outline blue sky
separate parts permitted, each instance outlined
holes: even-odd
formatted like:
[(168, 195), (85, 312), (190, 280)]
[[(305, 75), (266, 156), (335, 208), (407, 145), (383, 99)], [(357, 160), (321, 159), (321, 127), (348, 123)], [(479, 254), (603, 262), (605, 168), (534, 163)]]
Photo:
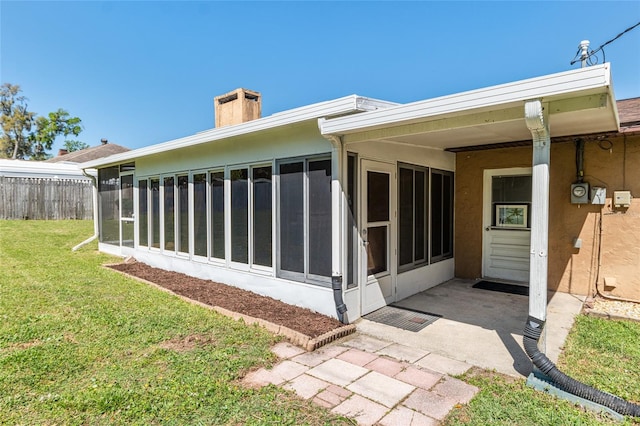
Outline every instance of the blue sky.
[[(181, 137), (213, 127), (213, 97), (240, 87), (260, 91), (263, 98), (263, 115), (356, 93), (361, 95), (404, 103), (577, 68), (580, 64), (570, 65), (581, 39), (589, 39), (594, 49), (640, 21), (640, 1), (492, 2), (202, 2), (152, 1), (14, 2), (2, 0), (0, 4), (0, 81), (20, 85), (32, 111), (43, 114), (61, 107), (83, 120), (84, 130), (79, 139), (95, 147), (103, 137), (133, 149)], [(640, 96), (640, 26), (605, 47), (606, 61), (611, 62), (615, 92), (618, 99)], [(62, 145), (57, 141), (52, 154)]]

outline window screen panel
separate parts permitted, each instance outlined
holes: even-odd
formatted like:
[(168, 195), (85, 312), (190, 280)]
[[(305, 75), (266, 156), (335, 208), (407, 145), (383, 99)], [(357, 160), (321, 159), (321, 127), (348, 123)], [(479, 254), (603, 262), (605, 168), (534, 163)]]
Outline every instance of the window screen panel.
[(178, 223), (179, 237), (178, 252), (189, 253), (189, 210), (188, 179), (188, 175), (179, 175), (177, 178), (178, 200), (178, 210), (179, 208)]
[(133, 221), (134, 215), (134, 192), (133, 175), (123, 175), (121, 178), (121, 189), (120, 193), (121, 203), (121, 213), (122, 219), (131, 219), (129, 220), (121, 220), (121, 230), (122, 234), (121, 241), (121, 245), (127, 247), (134, 247), (135, 228), (135, 222)]
[(134, 247), (134, 243), (135, 221), (121, 221), (122, 231), (122, 246), (129, 247)]
[(357, 286), (357, 271), (356, 273), (357, 263), (356, 258), (358, 239), (358, 232), (356, 223), (357, 191), (356, 193), (357, 181), (356, 156), (352, 154), (348, 156), (347, 187), (347, 205), (348, 203), (347, 221), (347, 288), (352, 288)]
[(280, 242), (280, 269), (293, 272), (304, 273), (304, 256), (305, 252), (304, 241), (304, 162), (279, 164), (279, 182)]
[(387, 241), (388, 237), (388, 229), (387, 225), (379, 226), (369, 227), (367, 231), (368, 244), (367, 247), (367, 265), (368, 275), (373, 275), (384, 272), (388, 270), (387, 253), (387, 249), (388, 245)]
[(206, 195), (207, 187), (207, 182), (206, 173), (200, 173), (193, 176), (193, 190), (194, 198), (193, 205), (194, 213), (193, 217), (194, 223), (194, 255), (203, 256), (207, 256), (207, 199)]
[(164, 249), (170, 251), (175, 250), (175, 231), (174, 227), (175, 221), (174, 177), (166, 177), (163, 181), (164, 198), (163, 202), (164, 210)]
[(309, 273), (315, 275), (327, 277), (331, 277), (331, 238), (332, 234), (331, 225), (331, 161), (327, 159), (328, 160), (310, 161), (308, 166), (309, 204)]
[(426, 261), (427, 244), (426, 240), (427, 220), (426, 210), (427, 198), (426, 190), (427, 184), (427, 173), (424, 171), (415, 171), (415, 213), (414, 250), (414, 262)]
[(444, 256), (448, 256), (452, 255), (453, 241), (453, 177), (449, 174), (445, 174), (443, 177), (443, 207), (442, 220), (443, 238), (442, 253)]
[(368, 171), (367, 174), (367, 222), (374, 222), (389, 221), (389, 183), (390, 179), (387, 173)]
[(121, 199), (121, 211), (120, 213), (122, 218), (133, 219), (134, 215), (134, 194), (133, 175), (124, 175), (120, 177), (121, 181), (121, 191), (120, 195)]
[(111, 244), (119, 245), (120, 240), (119, 233), (119, 189), (120, 185), (119, 176), (119, 170), (117, 166), (115, 167), (104, 168), (98, 170), (98, 185), (100, 216), (99, 224), (100, 228), (99, 238), (100, 242)]
[(150, 179), (151, 207), (150, 217), (151, 225), (151, 247), (160, 248), (160, 183), (159, 179)]
[(443, 221), (442, 215), (443, 211), (442, 175), (438, 173), (432, 173), (431, 202), (431, 251), (432, 257), (437, 257), (442, 255)]
[(143, 179), (138, 182), (139, 210), (138, 218), (139, 234), (139, 246), (148, 246), (148, 183), (147, 179)]
[(414, 245), (414, 171), (407, 168), (399, 168), (399, 191), (398, 198), (399, 204), (398, 219), (399, 235), (398, 248), (399, 264), (400, 266), (412, 264), (414, 255), (413, 251)]
[(210, 174), (211, 202), (211, 256), (218, 259), (225, 259), (225, 223), (224, 194), (224, 172), (214, 172)]
[(232, 248), (231, 257), (232, 261), (242, 263), (248, 263), (248, 169), (237, 169), (230, 171), (231, 177), (231, 244)]
[(257, 265), (268, 266), (272, 266), (272, 169), (270, 165), (265, 167), (256, 167), (252, 169), (253, 205), (253, 263)]

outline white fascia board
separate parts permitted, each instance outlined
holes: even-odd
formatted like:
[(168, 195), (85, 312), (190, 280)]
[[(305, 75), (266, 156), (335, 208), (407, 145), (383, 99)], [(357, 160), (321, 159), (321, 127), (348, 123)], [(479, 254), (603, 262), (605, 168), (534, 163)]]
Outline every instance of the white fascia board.
[(309, 105), (285, 111), (236, 125), (206, 130), (193, 135), (146, 147), (82, 163), (79, 165), (84, 169), (119, 163), (142, 157), (210, 142), (298, 123), (323, 117), (328, 117), (358, 112), (371, 111), (397, 105), (396, 103), (352, 95), (341, 98)]
[(547, 101), (575, 93), (591, 91), (595, 93), (611, 91), (610, 64), (606, 63), (601, 65), (573, 70), (500, 85), (411, 103), (376, 111), (350, 116), (324, 120), (319, 123), (322, 135), (341, 135), (393, 125), (399, 125), (422, 119), (433, 118), (491, 108), (498, 106), (505, 107), (531, 99), (541, 98)]

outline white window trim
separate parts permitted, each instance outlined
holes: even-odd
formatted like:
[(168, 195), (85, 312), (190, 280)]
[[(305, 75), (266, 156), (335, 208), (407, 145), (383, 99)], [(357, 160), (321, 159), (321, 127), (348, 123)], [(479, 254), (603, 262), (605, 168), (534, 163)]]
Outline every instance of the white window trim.
[[(280, 159), (275, 162), (274, 170), (276, 186), (276, 202), (274, 206), (277, 220), (275, 233), (277, 244), (276, 262), (274, 263), (276, 277), (307, 284), (316, 285), (327, 287), (331, 287), (331, 277), (327, 277), (315, 275), (309, 272), (309, 247), (308, 243), (309, 237), (309, 181), (308, 177), (309, 163), (315, 161), (320, 161), (331, 160), (331, 154), (322, 153), (324, 154), (297, 157)], [(281, 242), (279, 237), (281, 228), (280, 217), (280, 176), (279, 169), (280, 165), (287, 164), (298, 163), (303, 162), (303, 215), (304, 223), (303, 234), (304, 248), (303, 269), (303, 273), (283, 270), (281, 264), (279, 253), (281, 253)]]
[[(397, 263), (398, 273), (403, 273), (430, 264), (430, 250), (431, 246), (430, 241), (431, 232), (430, 227), (430, 223), (431, 205), (430, 201), (431, 179), (431, 167), (399, 162), (397, 166), (397, 183), (398, 187), (397, 192), (397, 209), (398, 215), (397, 222), (397, 238), (396, 245), (398, 250)], [(400, 253), (399, 253), (401, 233), (400, 232), (400, 169), (402, 168), (413, 171), (413, 213), (412, 234), (414, 239), (412, 241), (412, 262), (400, 266)], [(415, 208), (416, 204), (415, 173), (417, 171), (424, 172), (426, 181), (425, 184), (424, 203), (425, 213), (425, 222), (424, 248), (425, 254), (423, 259), (416, 261), (415, 246)]]

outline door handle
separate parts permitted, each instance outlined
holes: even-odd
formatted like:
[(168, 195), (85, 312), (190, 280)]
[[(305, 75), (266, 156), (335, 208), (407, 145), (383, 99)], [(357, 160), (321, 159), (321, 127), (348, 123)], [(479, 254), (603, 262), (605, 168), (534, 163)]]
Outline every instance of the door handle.
[(490, 227), (488, 226), (484, 229), (487, 231), (491, 230), (490, 229)]

